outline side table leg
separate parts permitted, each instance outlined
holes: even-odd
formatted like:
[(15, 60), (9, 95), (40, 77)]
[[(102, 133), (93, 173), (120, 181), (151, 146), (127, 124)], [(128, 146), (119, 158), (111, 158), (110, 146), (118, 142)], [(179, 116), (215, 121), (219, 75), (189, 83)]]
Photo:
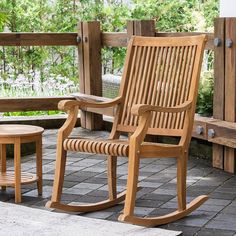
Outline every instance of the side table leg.
[[(7, 172), (6, 171), (6, 144), (0, 144), (0, 152), (1, 168), (1, 173)], [(6, 186), (2, 186), (1, 189), (2, 190), (6, 190)]]
[(15, 203), (20, 203), (21, 201), (21, 145), (20, 138), (15, 138), (14, 145), (14, 159), (15, 177)]
[(38, 195), (42, 195), (42, 135), (40, 135), (40, 136), (36, 142), (36, 166), (38, 181), (37, 180)]

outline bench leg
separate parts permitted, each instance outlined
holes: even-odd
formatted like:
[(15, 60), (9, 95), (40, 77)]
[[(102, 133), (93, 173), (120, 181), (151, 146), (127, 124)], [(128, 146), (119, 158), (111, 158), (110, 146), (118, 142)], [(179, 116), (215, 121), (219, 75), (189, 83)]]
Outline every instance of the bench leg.
[(38, 195), (42, 195), (42, 136), (40, 136), (38, 140), (36, 142), (36, 166), (38, 181), (37, 180)]
[(14, 159), (15, 177), (15, 203), (20, 203), (21, 201), (21, 142), (20, 138), (15, 138), (14, 145)]
[[(0, 144), (0, 152), (1, 168), (1, 173), (7, 172), (6, 171), (6, 144)], [(2, 190), (6, 191), (4, 190), (6, 190), (6, 186), (2, 186), (1, 189)]]

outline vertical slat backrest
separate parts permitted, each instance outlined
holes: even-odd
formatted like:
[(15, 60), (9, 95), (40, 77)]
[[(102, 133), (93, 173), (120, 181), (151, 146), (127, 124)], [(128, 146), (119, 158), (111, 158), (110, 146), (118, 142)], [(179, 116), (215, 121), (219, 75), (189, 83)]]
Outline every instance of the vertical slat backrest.
[[(117, 130), (132, 132), (138, 124), (138, 117), (131, 114), (131, 107), (135, 104), (146, 104), (167, 107), (173, 107), (182, 104), (186, 101), (193, 101), (192, 113), (194, 113), (197, 93), (199, 76), (201, 67), (205, 36), (201, 35), (199, 36), (162, 38), (146, 37), (133, 37), (129, 44), (123, 77), (121, 86), (120, 95), (123, 97), (124, 101), (119, 112), (119, 117), (117, 121)], [(184, 128), (185, 112), (173, 114), (169, 113), (160, 113), (158, 112), (153, 114), (152, 120), (149, 128), (148, 133), (152, 134), (173, 135), (179, 136)]]

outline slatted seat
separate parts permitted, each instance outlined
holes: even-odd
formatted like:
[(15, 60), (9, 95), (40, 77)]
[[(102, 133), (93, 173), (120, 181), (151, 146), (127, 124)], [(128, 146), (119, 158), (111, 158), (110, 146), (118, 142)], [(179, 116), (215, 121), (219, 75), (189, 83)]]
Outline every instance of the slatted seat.
[(102, 154), (118, 156), (128, 156), (128, 150), (129, 146), (128, 141), (116, 140), (99, 140), (79, 139), (66, 139), (63, 143), (64, 150), (70, 151), (74, 151), (92, 153)]
[[(70, 100), (59, 102), (59, 108), (68, 112), (68, 117), (65, 123), (58, 131), (57, 156), (52, 198), (47, 204), (48, 207), (74, 212), (86, 212), (104, 209), (125, 200), (124, 212), (120, 215), (119, 220), (141, 225), (150, 226), (165, 224), (183, 217), (193, 211), (208, 199), (204, 194), (186, 205), (186, 180), (188, 151), (193, 125), (198, 86), (205, 42), (206, 40), (204, 35), (186, 37), (165, 37), (161, 38), (149, 37), (133, 37), (129, 41), (123, 74), (118, 97), (110, 102), (96, 102), (80, 97), (76, 101)], [(148, 217), (142, 218), (134, 215), (135, 201), (138, 189), (139, 164), (141, 158), (168, 158), (175, 157), (177, 162), (177, 187), (178, 209), (170, 214), (158, 217)], [(104, 154), (108, 154), (108, 181), (109, 199), (94, 204), (75, 206), (62, 203), (61, 198), (66, 162), (66, 155), (68, 150)], [(103, 109), (109, 107), (115, 107), (116, 113), (110, 135), (108, 140), (100, 140), (94, 139), (90, 140), (78, 138), (73, 140), (68, 138), (71, 133), (76, 122), (79, 109), (86, 109), (87, 107)], [(127, 191), (117, 194), (116, 183), (117, 156), (128, 156), (128, 164)], [(144, 141), (147, 134), (178, 137), (179, 141), (176, 145), (155, 143)], [(118, 141), (122, 132), (127, 132), (130, 138), (126, 141)]]

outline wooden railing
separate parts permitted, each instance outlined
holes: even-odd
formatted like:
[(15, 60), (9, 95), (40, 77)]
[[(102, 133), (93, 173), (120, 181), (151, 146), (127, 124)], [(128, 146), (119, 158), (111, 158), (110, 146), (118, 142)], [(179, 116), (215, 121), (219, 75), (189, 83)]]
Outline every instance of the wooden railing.
[[(129, 21), (127, 25), (127, 32), (111, 33), (100, 32), (100, 26), (98, 22), (81, 22), (78, 27), (78, 33), (0, 33), (0, 46), (73, 46), (77, 47), (79, 55), (79, 65), (80, 91), (86, 94), (101, 96), (102, 92), (101, 61), (101, 57), (100, 52), (102, 47), (126, 47), (129, 39), (132, 35), (151, 36), (155, 37), (182, 36), (203, 34), (198, 32), (164, 33), (155, 31), (154, 21)], [(225, 36), (226, 25), (231, 28), (231, 32), (229, 36), (236, 40), (236, 37), (232, 28), (236, 23), (231, 21), (227, 22), (221, 19), (216, 20), (215, 27), (215, 34), (211, 33), (207, 33), (207, 39), (206, 50), (214, 50), (215, 54), (215, 74), (214, 97), (214, 118), (206, 118), (196, 115), (193, 132), (193, 137), (209, 141), (213, 143), (213, 166), (223, 169), (230, 172), (235, 172), (236, 167), (235, 154), (236, 142), (235, 143), (236, 131), (236, 125), (235, 120), (228, 117), (230, 109), (235, 113), (236, 94), (235, 87), (235, 81), (232, 79), (235, 74), (236, 60), (235, 61), (236, 50), (234, 44), (231, 49), (225, 49), (224, 44), (226, 39)], [(26, 111), (49, 110), (56, 110), (58, 101), (64, 99), (73, 98), (67, 95), (63, 97), (17, 98), (0, 98), (0, 112), (11, 111)], [(81, 113), (81, 122), (82, 126), (90, 129), (100, 128), (102, 124), (102, 118), (101, 113), (107, 115), (113, 115), (114, 110), (110, 109), (103, 110), (102, 112), (95, 109), (91, 109)], [(231, 82), (225, 82), (226, 73)], [(214, 44), (214, 40), (217, 36), (219, 44), (215, 41), (216, 47)], [(227, 89), (234, 92), (232, 94), (227, 94)], [(225, 57), (225, 51), (229, 52)]]

